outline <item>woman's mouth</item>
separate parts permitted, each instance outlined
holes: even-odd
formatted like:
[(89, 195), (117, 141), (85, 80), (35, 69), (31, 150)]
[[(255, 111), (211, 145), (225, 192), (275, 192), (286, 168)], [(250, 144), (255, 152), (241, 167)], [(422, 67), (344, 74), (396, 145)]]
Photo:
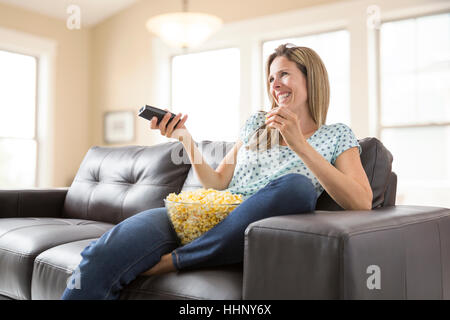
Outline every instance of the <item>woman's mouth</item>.
[(278, 102), (281, 103), (286, 103), (289, 98), (290, 98), (291, 94), (292, 93), (284, 93), (279, 95), (278, 96)]

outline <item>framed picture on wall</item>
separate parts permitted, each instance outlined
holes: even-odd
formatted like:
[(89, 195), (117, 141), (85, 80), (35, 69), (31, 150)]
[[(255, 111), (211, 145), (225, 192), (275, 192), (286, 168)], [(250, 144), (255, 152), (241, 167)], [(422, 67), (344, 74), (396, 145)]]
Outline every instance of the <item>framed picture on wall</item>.
[(132, 111), (115, 111), (113, 112), (106, 112), (104, 115), (104, 141), (111, 144), (114, 143), (125, 143), (130, 142), (134, 140), (135, 132), (134, 126), (135, 116)]

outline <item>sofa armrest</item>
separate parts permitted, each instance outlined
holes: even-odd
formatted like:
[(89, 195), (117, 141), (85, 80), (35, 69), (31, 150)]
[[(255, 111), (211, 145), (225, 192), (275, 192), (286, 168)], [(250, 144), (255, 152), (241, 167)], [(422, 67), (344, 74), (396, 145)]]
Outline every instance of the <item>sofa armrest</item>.
[(245, 233), (244, 272), (243, 277), (243, 299), (450, 299), (450, 209), (434, 207), (412, 206), (394, 206), (380, 208), (370, 211), (317, 211), (313, 213), (274, 217), (258, 221), (249, 225)]
[(68, 189), (69, 188), (57, 188), (53, 189), (14, 189), (10, 190), (4, 189), (0, 190), (0, 218), (25, 217), (60, 217), (62, 213), (65, 199)]

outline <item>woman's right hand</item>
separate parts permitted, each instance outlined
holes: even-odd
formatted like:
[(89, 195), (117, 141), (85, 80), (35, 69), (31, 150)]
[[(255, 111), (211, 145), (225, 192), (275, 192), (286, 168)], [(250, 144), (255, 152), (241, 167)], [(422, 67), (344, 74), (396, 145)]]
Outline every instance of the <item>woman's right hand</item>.
[[(184, 115), (181, 120), (180, 119), (182, 115), (181, 113), (177, 114), (175, 118), (167, 125), (171, 115), (169, 109), (163, 109), (168, 112), (165, 114), (163, 118), (157, 126), (158, 119), (155, 117), (152, 118), (150, 122), (150, 129), (159, 129), (161, 134), (162, 135), (167, 137), (176, 139), (180, 140), (179, 137), (184, 137), (189, 134), (189, 133), (185, 125), (184, 125), (187, 119), (188, 115)], [(177, 125), (175, 128), (175, 123)], [(179, 120), (181, 121), (178, 123)]]

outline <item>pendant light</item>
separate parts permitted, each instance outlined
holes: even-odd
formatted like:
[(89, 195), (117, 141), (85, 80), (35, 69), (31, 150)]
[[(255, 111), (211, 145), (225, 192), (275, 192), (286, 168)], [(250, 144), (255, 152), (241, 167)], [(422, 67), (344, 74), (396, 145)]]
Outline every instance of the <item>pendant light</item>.
[(183, 11), (159, 15), (149, 19), (146, 23), (147, 29), (159, 37), (167, 44), (170, 46), (178, 48), (191, 48), (199, 45), (205, 41), (220, 28), (223, 23), (221, 19), (216, 16), (203, 13), (192, 12), (188, 12), (188, 0), (183, 0)]

